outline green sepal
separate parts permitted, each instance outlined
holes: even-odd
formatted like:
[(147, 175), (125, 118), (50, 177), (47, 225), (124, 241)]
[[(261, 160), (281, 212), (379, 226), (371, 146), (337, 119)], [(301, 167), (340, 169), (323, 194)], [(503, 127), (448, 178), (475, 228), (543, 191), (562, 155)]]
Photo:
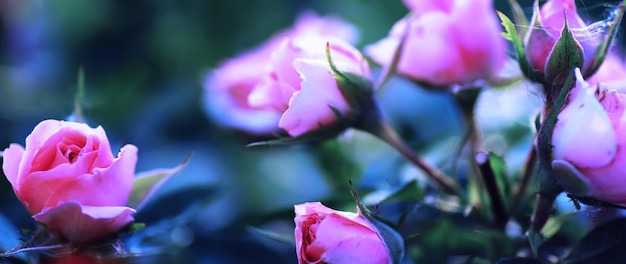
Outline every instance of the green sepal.
[(559, 38), (554, 45), (548, 57), (546, 63), (544, 76), (545, 76), (544, 84), (549, 83), (554, 83), (558, 85), (564, 82), (565, 78), (577, 67), (581, 68), (584, 64), (584, 58), (582, 46), (580, 44), (573, 35), (572, 31), (569, 28), (567, 20), (565, 20), (564, 25)]
[(519, 35), (522, 40), (525, 36), (527, 32), (529, 24), (529, 22), (524, 11), (517, 1), (515, 0), (508, 0), (513, 16), (513, 20), (518, 27), (519, 31)]
[(590, 188), (590, 184), (586, 177), (576, 168), (570, 163), (566, 161), (562, 160), (553, 160), (552, 163), (552, 167), (555, 177), (563, 189), (567, 192), (576, 196), (580, 196), (584, 197), (594, 195)]
[(339, 89), (343, 97), (349, 105), (351, 110), (358, 113), (370, 99), (373, 94), (373, 85), (370, 80), (361, 76), (347, 72), (339, 71), (332, 59), (331, 54), (330, 43), (327, 42), (326, 47), (326, 56), (331, 69), (333, 73)]
[(284, 136), (276, 134), (277, 139), (255, 142), (246, 145), (246, 147), (264, 146), (285, 145), (309, 143), (321, 141), (337, 137), (354, 123), (357, 117), (341, 115), (333, 106), (329, 106), (334, 113), (338, 116), (339, 120), (335, 125), (323, 126), (320, 123), (320, 128), (308, 132), (296, 137)]
[(167, 181), (173, 176), (179, 173), (187, 164), (193, 155), (191, 153), (181, 164), (173, 168), (165, 169), (156, 169), (139, 173), (134, 180), (132, 190), (129, 198), (128, 205), (138, 211), (146, 204), (151, 196)]
[(404, 240), (397, 230), (391, 227), (389, 223), (373, 214), (361, 203), (359, 196), (351, 181), (350, 183), (350, 191), (357, 205), (358, 214), (363, 216), (375, 229), (382, 240), (389, 256), (389, 264), (401, 264), (405, 251)]
[(592, 66), (588, 71), (583, 74), (585, 78), (593, 75), (599, 68), (604, 61), (607, 55), (618, 29), (626, 9), (625, 7), (626, 1), (623, 1), (619, 6), (614, 19), (610, 22), (610, 26), (608, 30), (602, 39), (599, 45), (596, 49), (594, 56), (594, 61)]
[(515, 25), (506, 15), (499, 11), (497, 13), (505, 30), (502, 34), (504, 38), (510, 41), (513, 45), (515, 49), (517, 56), (517, 60), (520, 68), (523, 74), (528, 78), (532, 80), (539, 80), (539, 72), (533, 69), (530, 64), (526, 56), (524, 44), (517, 30)]

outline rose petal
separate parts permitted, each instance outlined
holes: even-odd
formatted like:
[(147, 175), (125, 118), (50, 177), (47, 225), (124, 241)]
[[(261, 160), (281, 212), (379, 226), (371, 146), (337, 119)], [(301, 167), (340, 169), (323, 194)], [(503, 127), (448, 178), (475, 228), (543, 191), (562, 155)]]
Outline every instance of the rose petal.
[(335, 123), (339, 120), (331, 108), (332, 107), (338, 110), (342, 113), (347, 113), (350, 108), (341, 93), (331, 71), (327, 61), (321, 60), (298, 59), (293, 62), (296, 69), (301, 75), (303, 80), (301, 91), (294, 93), (289, 103), (289, 107), (284, 113), (279, 122), (279, 127), (283, 128), (292, 136), (298, 136), (304, 133), (320, 128), (320, 126), (329, 126)]
[(135, 219), (131, 216), (136, 212), (132, 208), (117, 206), (85, 206), (75, 202), (68, 202), (57, 207), (46, 209), (40, 213), (33, 216), (35, 220), (43, 224), (48, 228), (58, 233), (70, 241), (81, 243), (92, 242), (96, 240), (113, 234)]
[(605, 166), (611, 162), (616, 155), (617, 147), (617, 138), (610, 119), (602, 106), (595, 97), (593, 89), (583, 80), (579, 69), (576, 70), (577, 83), (570, 96), (570, 101), (566, 107), (559, 113), (557, 125), (555, 127), (553, 136), (554, 154), (554, 159), (561, 159), (569, 161), (581, 169), (588, 168), (597, 168)]
[(18, 144), (10, 144), (9, 148), (5, 149), (2, 156), (3, 158), (2, 168), (6, 177), (15, 190), (17, 188), (19, 180), (19, 175), (22, 158), (23, 160), (23, 155), (25, 151), (23, 147)]
[(114, 160), (110, 167), (104, 168), (95, 168), (92, 174), (85, 174), (78, 177), (59, 186), (50, 194), (43, 207), (54, 207), (60, 204), (71, 201), (75, 201), (85, 205), (94, 206), (122, 206), (127, 204), (130, 193), (135, 172), (135, 167), (137, 159), (137, 148), (133, 145), (126, 145), (121, 150), (118, 158)]
[(386, 250), (382, 241), (378, 234), (366, 226), (356, 223), (336, 214), (329, 214), (320, 224), (316, 233), (316, 239), (308, 248), (314, 251), (323, 249), (324, 253), (321, 258), (325, 263), (378, 263), (385, 264), (389, 262)]

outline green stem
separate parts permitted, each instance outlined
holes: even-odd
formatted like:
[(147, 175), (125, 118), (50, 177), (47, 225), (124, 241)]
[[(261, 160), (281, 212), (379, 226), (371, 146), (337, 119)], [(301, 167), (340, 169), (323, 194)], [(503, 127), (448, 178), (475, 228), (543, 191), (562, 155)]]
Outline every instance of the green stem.
[(428, 177), (439, 185), (444, 192), (455, 195), (458, 193), (458, 189), (455, 183), (444, 173), (435, 167), (431, 165), (425, 160), (414, 152), (400, 137), (396, 132), (382, 116), (376, 104), (372, 101), (364, 111), (360, 122), (355, 125), (355, 128), (368, 132), (382, 140), (395, 149), (410, 162), (422, 170)]

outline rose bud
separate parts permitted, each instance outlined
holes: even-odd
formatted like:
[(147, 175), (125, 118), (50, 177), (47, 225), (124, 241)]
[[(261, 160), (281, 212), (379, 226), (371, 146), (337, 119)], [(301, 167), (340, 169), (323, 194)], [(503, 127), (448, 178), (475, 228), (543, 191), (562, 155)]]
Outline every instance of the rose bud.
[[(538, 71), (540, 80), (535, 80), (544, 84), (555, 84), (559, 86), (563, 84), (565, 79), (573, 67), (569, 64), (573, 63), (581, 68), (581, 72), (585, 78), (590, 76), (597, 59), (596, 51), (604, 36), (593, 32), (578, 14), (574, 0), (548, 0), (533, 16), (533, 21), (524, 41), (527, 60), (534, 71)], [(577, 61), (565, 62), (563, 58), (576, 58)], [(573, 36), (573, 43), (565, 43), (570, 41), (568, 34)], [(567, 29), (564, 28), (567, 22)]]
[[(457, 84), (462, 85), (483, 79), (489, 80), (503, 66), (506, 59), (505, 42), (501, 35), (501, 29), (491, 0), (449, 0), (439, 1), (405, 0), (404, 2), (413, 12), (409, 18), (398, 21), (390, 31), (389, 36), (367, 47), (365, 53), (378, 63), (387, 66), (391, 63), (395, 52), (399, 45), (403, 45), (397, 67), (397, 73), (430, 86), (445, 87)], [(401, 42), (404, 34), (407, 34), (403, 44)]]
[(348, 263), (358, 263), (385, 264), (389, 263), (389, 257), (382, 239), (368, 221), (360, 214), (338, 211), (326, 207), (318, 202), (295, 205), (295, 225), (296, 251), (298, 258), (298, 263), (327, 263), (331, 264)]
[(324, 35), (340, 37), (345, 40), (352, 43), (357, 39), (357, 31), (355, 27), (339, 19), (330, 17), (322, 17), (310, 12), (299, 16), (293, 27), (274, 35), (263, 44), (236, 57), (223, 62), (218, 68), (208, 73), (205, 78), (203, 84), (205, 91), (205, 107), (207, 112), (212, 119), (221, 125), (255, 134), (269, 134), (278, 130), (277, 122), (282, 114), (272, 110), (253, 106), (248, 103), (248, 96), (252, 90), (263, 78), (266, 74), (267, 63), (271, 60), (271, 55), (280, 45), (285, 38), (306, 35)]
[[(371, 74), (367, 62), (357, 49), (343, 40), (327, 36), (323, 37), (312, 35), (295, 38), (287, 38), (273, 54), (270, 63), (270, 71), (249, 95), (248, 100), (251, 106), (267, 109), (272, 109), (282, 115), (277, 125), (294, 137), (310, 132), (327, 128), (344, 127), (355, 121), (363, 104), (371, 98), (372, 89), (370, 84)], [(331, 67), (332, 61), (336, 68)]]
[(126, 206), (132, 188), (137, 158), (137, 148), (131, 144), (122, 147), (117, 157), (113, 156), (106, 134), (102, 127), (92, 128), (85, 124), (52, 120), (46, 120), (39, 123), (27, 138), (25, 147), (14, 143), (4, 150), (2, 168), (16, 195), (32, 215), (34, 219), (62, 237), (74, 243), (92, 242), (113, 234), (134, 220), (132, 216), (135, 210)]
[(626, 189), (622, 183), (626, 180), (626, 130), (625, 105), (626, 95), (615, 90), (605, 90), (601, 85), (591, 86), (584, 80), (581, 71), (577, 67), (576, 72), (576, 85), (570, 92), (568, 102), (559, 114), (552, 138), (554, 160), (552, 164), (556, 177), (565, 190), (577, 196), (592, 197), (601, 201), (626, 206)]

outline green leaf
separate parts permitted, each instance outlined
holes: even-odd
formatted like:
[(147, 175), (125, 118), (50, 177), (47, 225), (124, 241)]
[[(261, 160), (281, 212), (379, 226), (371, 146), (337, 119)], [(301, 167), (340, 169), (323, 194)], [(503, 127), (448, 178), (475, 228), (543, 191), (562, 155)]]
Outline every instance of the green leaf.
[(184, 168), (193, 155), (191, 153), (181, 164), (173, 168), (167, 169), (157, 169), (139, 173), (134, 180), (132, 190), (129, 199), (128, 206), (134, 208), (138, 211), (144, 206), (149, 199), (156, 191), (159, 188), (168, 180), (173, 176), (180, 172)]
[(564, 25), (561, 35), (555, 44), (550, 54), (546, 63), (545, 74), (545, 83), (555, 83), (559, 84), (564, 83), (570, 72), (571, 72), (577, 67), (582, 67), (584, 60), (582, 47), (569, 28), (567, 21), (566, 19)]
[(367, 209), (361, 202), (357, 192), (350, 181), (350, 190), (357, 205), (358, 213), (364, 217), (374, 228), (377, 232), (381, 238), (385, 246), (390, 257), (389, 264), (400, 264), (403, 258), (405, 250), (403, 237), (394, 229), (386, 223), (380, 220)]
[(516, 24), (517, 24), (519, 31), (519, 35), (521, 39), (524, 39), (526, 33), (528, 29), (529, 23), (529, 22), (524, 11), (516, 0), (508, 0), (510, 6), (513, 14), (513, 19)]
[[(504, 158), (490, 151), (489, 156), (489, 162), (493, 170), (496, 177), (496, 183), (497, 183), (502, 196), (502, 197), (506, 198), (510, 198), (511, 189), (511, 183), (510, 179), (507, 174), (507, 166), (506, 162)], [(508, 202), (506, 199), (504, 202)]]
[(626, 218), (620, 218), (602, 225), (596, 228), (586, 235), (572, 250), (563, 263), (573, 264), (592, 263), (622, 263), (626, 258), (626, 227)]
[(506, 15), (499, 11), (497, 13), (506, 32), (503, 32), (503, 36), (512, 43), (516, 51), (518, 63), (522, 72), (530, 79), (533, 80), (537, 79), (538, 75), (535, 71), (531, 66), (527, 59), (524, 45), (522, 40), (517, 30), (515, 25)]
[(420, 187), (419, 181), (416, 179), (414, 179), (401, 186), (399, 189), (392, 193), (381, 201), (381, 203), (396, 202), (417, 202), (422, 201), (426, 194), (424, 189)]
[[(615, 16), (611, 22), (608, 30), (605, 34), (595, 52), (595, 59), (593, 65), (589, 71), (585, 73), (585, 78), (594, 74), (599, 68), (605, 59), (607, 55), (619, 27), (621, 21), (624, 15), (625, 9), (625, 2), (622, 2), (616, 11)], [(599, 23), (605, 23), (603, 20)]]
[(543, 235), (539, 232), (534, 230), (535, 229), (530, 229), (527, 234), (530, 246), (534, 256), (537, 256), (538, 251), (541, 244), (543, 243), (544, 239)]
[(280, 242), (291, 244), (295, 244), (295, 238), (293, 234), (293, 232), (289, 234), (280, 234), (274, 231), (267, 230), (251, 226), (247, 226), (247, 230), (252, 233), (275, 241)]

